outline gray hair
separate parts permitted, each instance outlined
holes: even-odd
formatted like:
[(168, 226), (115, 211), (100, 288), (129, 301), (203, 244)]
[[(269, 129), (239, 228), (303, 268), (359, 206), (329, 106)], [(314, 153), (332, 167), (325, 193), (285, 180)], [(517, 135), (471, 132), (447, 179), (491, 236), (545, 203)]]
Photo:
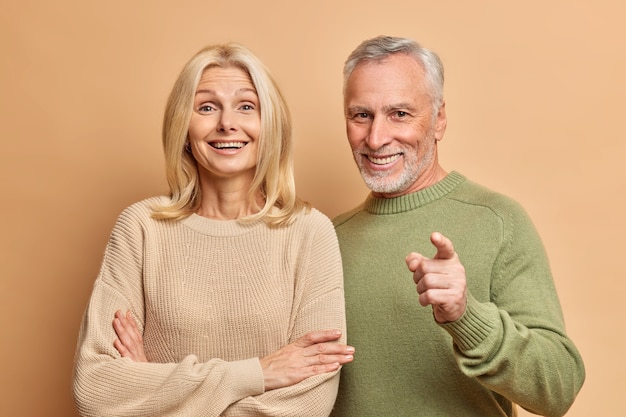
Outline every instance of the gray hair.
[(380, 36), (363, 41), (349, 56), (344, 65), (343, 75), (344, 93), (349, 77), (355, 68), (361, 63), (374, 61), (381, 61), (393, 54), (405, 54), (414, 58), (424, 68), (426, 86), (431, 97), (435, 113), (436, 114), (443, 101), (444, 68), (439, 56), (434, 52), (420, 45), (412, 39), (387, 36)]

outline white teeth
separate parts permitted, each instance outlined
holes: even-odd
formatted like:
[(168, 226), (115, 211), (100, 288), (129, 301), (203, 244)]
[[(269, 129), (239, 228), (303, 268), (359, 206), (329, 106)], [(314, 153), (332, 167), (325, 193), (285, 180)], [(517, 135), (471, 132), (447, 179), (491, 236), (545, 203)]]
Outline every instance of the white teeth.
[(214, 142), (216, 143), (211, 143), (211, 146), (218, 149), (229, 148), (238, 148), (238, 149), (243, 147), (247, 144), (244, 142)]
[(368, 160), (373, 163), (379, 165), (383, 165), (388, 164), (398, 159), (401, 155), (402, 154), (396, 154), (394, 155), (382, 158), (378, 158), (370, 155), (367, 155)]

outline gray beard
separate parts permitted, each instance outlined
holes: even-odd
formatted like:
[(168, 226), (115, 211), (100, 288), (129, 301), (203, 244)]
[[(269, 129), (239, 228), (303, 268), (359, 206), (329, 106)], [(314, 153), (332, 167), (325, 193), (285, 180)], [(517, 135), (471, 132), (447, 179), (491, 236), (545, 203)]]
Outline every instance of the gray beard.
[(417, 152), (404, 152), (402, 157), (405, 159), (402, 173), (397, 178), (389, 178), (387, 172), (374, 171), (372, 172), (364, 168), (362, 157), (360, 151), (354, 151), (353, 155), (363, 179), (368, 188), (373, 192), (385, 194), (395, 194), (403, 192), (415, 183), (425, 168), (433, 162), (434, 147), (431, 147), (427, 154), (418, 162)]
[(400, 177), (392, 179), (393, 178), (387, 178), (386, 173), (376, 172), (368, 172), (360, 168), (359, 166), (361, 175), (365, 183), (370, 190), (377, 193), (394, 194), (402, 191), (406, 189), (417, 180), (417, 173), (412, 172), (405, 169)]

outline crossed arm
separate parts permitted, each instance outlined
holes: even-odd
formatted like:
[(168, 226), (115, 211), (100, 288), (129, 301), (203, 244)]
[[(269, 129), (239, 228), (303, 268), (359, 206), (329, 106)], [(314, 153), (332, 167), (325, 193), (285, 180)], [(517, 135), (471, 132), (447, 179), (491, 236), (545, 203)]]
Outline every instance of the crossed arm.
[[(341, 365), (351, 362), (355, 351), (354, 347), (337, 343), (342, 333), (338, 330), (323, 330), (309, 333), (267, 356), (260, 359), (261, 366), (263, 370), (264, 382), (266, 391), (289, 386), (296, 384), (310, 377), (338, 370)], [(113, 322), (113, 326), (118, 338), (114, 342), (114, 346), (122, 357), (129, 358), (136, 362), (148, 362), (144, 350), (143, 338), (129, 310), (125, 314), (121, 311), (117, 311)]]

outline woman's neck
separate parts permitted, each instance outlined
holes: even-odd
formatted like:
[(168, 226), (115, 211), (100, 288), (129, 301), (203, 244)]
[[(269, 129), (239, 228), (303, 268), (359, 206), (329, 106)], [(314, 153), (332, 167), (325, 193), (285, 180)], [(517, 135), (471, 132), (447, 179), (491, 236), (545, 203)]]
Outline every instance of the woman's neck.
[(201, 181), (201, 191), (202, 199), (200, 205), (196, 211), (196, 214), (208, 218), (220, 220), (235, 220), (257, 213), (262, 202), (262, 197), (256, 197), (257, 205), (250, 201), (249, 196), (250, 182), (216, 180), (206, 181)]

